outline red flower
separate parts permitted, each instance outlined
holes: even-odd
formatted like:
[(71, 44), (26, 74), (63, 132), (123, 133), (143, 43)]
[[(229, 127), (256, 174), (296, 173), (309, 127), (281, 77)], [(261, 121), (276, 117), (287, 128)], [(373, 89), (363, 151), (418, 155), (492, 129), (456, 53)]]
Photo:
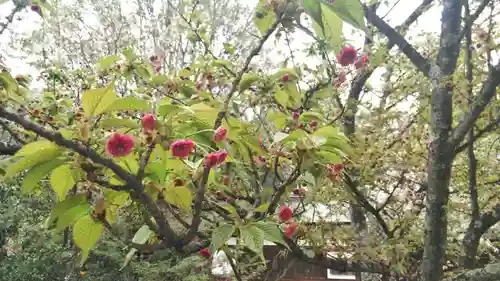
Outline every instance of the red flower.
[(221, 150), (216, 153), (218, 157), (218, 164), (219, 164), (223, 163), (226, 159), (228, 155), (228, 152), (225, 150)]
[(289, 74), (284, 74), (282, 77), (282, 81), (285, 82), (289, 81)]
[(222, 127), (219, 127), (215, 132), (213, 139), (214, 142), (218, 142), (223, 141), (226, 137), (227, 133), (227, 129)]
[(332, 164), (328, 166), (329, 176), (332, 181), (338, 181), (340, 178), (344, 168), (344, 164)]
[(340, 175), (342, 172), (344, 168), (344, 164), (331, 164), (329, 168), (332, 173), (332, 174), (336, 175)]
[(211, 253), (209, 249), (207, 248), (203, 248), (205, 249), (202, 249), (199, 251), (200, 255), (206, 258), (210, 258), (211, 257)]
[(173, 156), (183, 158), (187, 157), (192, 151), (195, 148), (196, 144), (191, 140), (177, 140), (171, 144), (170, 149)]
[(289, 239), (291, 239), (295, 233), (297, 228), (297, 223), (295, 222), (291, 222), (291, 223), (285, 226), (284, 231), (285, 236)]
[(145, 132), (150, 132), (154, 131), (156, 122), (156, 120), (153, 114), (147, 114), (143, 116), (141, 120), (142, 127)]
[(355, 65), (354, 63), (356, 69), (362, 68), (366, 66), (368, 64), (369, 60), (368, 56), (365, 55), (361, 57), (357, 60), (356, 59)]
[(347, 66), (352, 64), (356, 61), (357, 55), (357, 50), (353, 47), (349, 46), (345, 46), (341, 51), (337, 58), (339, 63), (343, 66)]
[(293, 214), (293, 209), (287, 206), (280, 206), (279, 217), (280, 220), (283, 221), (288, 221), (292, 218)]
[(120, 157), (128, 155), (132, 150), (134, 147), (134, 141), (132, 137), (128, 135), (124, 135), (119, 133), (115, 133), (110, 136), (106, 143), (106, 149), (107, 153), (114, 157)]
[(204, 165), (206, 168), (210, 168), (215, 167), (218, 163), (218, 157), (215, 153), (211, 153), (211, 154), (206, 155)]
[(346, 80), (346, 73), (342, 71), (343, 72), (340, 72), (338, 77), (334, 80), (333, 85), (334, 87), (339, 88)]
[(297, 121), (300, 117), (300, 113), (298, 111), (294, 111), (292, 114), (292, 116), (293, 120)]
[(204, 167), (208, 168), (212, 168), (224, 162), (228, 154), (226, 150), (221, 150), (214, 153), (209, 153), (211, 154), (206, 155), (204, 165)]

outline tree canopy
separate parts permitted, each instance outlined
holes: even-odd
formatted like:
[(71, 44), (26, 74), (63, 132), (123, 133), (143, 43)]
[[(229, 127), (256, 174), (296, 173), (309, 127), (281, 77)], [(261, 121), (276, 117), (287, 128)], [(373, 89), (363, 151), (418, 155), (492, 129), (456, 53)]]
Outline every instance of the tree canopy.
[[(0, 74), (0, 124), (4, 132), (0, 143), (3, 209), (0, 213), (6, 222), (0, 230), (0, 264), (9, 264), (11, 274), (31, 248), (20, 238), (22, 231), (33, 232), (22, 220), (44, 229), (37, 241), (51, 241), (41, 248), (59, 257), (53, 275), (36, 264), (30, 275), (92, 278), (93, 264), (106, 263), (109, 272), (122, 272), (124, 280), (150, 279), (184, 280), (191, 272), (193, 280), (210, 280), (213, 255), (221, 251), (227, 256), (233, 280), (253, 280), (270, 265), (263, 252), (265, 242), (276, 243), (281, 252), (305, 263), (382, 280), (479, 281), (500, 280), (499, 121), (500, 67), (496, 0), (423, 0), (400, 25), (393, 27), (385, 18), (400, 1), (316, 0), (261, 0), (251, 6), (236, 0), (162, 1), (35, 1), (2, 1), (14, 8), (0, 27), (0, 34), (10, 38), (3, 55), (17, 54), (41, 74), (38, 81), (27, 75), (18, 75), (8, 64)], [(440, 34), (429, 32), (410, 37), (411, 28), (433, 8), (441, 11)], [(35, 14), (40, 25), (28, 35), (14, 32)], [(343, 32), (348, 29), (365, 42), (354, 45)], [(337, 218), (348, 215), (349, 226), (338, 226)], [(297, 33), (306, 38), (304, 47), (297, 48)], [(25, 212), (8, 211), (22, 205)], [(283, 59), (277, 59), (273, 48), (277, 48)], [(41, 85), (41, 92), (33, 88), (34, 81)], [(227, 244), (234, 237), (237, 245)]]

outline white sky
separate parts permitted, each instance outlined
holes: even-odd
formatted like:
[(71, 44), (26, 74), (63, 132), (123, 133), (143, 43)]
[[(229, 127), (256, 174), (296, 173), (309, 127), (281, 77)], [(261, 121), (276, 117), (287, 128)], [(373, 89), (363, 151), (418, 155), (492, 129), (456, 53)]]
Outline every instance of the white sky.
[[(412, 27), (407, 37), (414, 41), (412, 37), (416, 37), (419, 32), (439, 32), (440, 26), (440, 7), (433, 7), (422, 16)], [(39, 16), (32, 12), (28, 8), (24, 11), (20, 12), (16, 18), (22, 18), (22, 21), (16, 20), (11, 24), (11, 28), (17, 33), (29, 34), (35, 30), (41, 28), (43, 21)], [(421, 0), (400, 0), (398, 4), (394, 6), (385, 19), (394, 27), (402, 23), (421, 2)], [(8, 66), (12, 70), (13, 74), (27, 74), (36, 75), (36, 70), (28, 65), (22, 58), (8, 57), (1, 57), (0, 61)], [(276, 58), (277, 62), (282, 61), (288, 54), (288, 49), (284, 44), (276, 46), (272, 42), (268, 42), (264, 47), (272, 51), (271, 57)], [(302, 49), (313, 40), (300, 31), (296, 31), (292, 38), (292, 49), (297, 50)], [(364, 38), (358, 34), (353, 34), (353, 29), (346, 25), (344, 29), (344, 35), (349, 43), (357, 47), (362, 47)], [(11, 1), (0, 5), (0, 17), (3, 22), (12, 9), (13, 5)], [(298, 52), (294, 54), (297, 63), (306, 62), (309, 64), (320, 64), (321, 61), (312, 61)], [(8, 32), (4, 32), (0, 38), (0, 50), (5, 50), (10, 38)], [(387, 15), (388, 7), (381, 7), (377, 13), (381, 16)], [(259, 0), (240, 0), (247, 2), (250, 7), (254, 7)], [(371, 82), (376, 84), (379, 77), (377, 74)]]

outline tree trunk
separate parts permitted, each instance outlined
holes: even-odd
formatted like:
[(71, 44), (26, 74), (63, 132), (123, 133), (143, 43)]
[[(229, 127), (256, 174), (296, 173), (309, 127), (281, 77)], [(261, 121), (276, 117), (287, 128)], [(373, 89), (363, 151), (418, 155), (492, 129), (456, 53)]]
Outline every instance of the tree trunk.
[(455, 71), (461, 43), (456, 40), (460, 32), (461, 16), (463, 1), (451, 0), (444, 0), (443, 5), (440, 47), (436, 66), (431, 67), (430, 75), (432, 80), (431, 109), (431, 142), (429, 147), (428, 180), (427, 202), (425, 220), (424, 256), (422, 266), (422, 281), (437, 281), (441, 279), (447, 236), (447, 207), (449, 196), (449, 186), (451, 175), (451, 166), (453, 158), (453, 149), (451, 137), (452, 129), (452, 103), (453, 85), (452, 76)]

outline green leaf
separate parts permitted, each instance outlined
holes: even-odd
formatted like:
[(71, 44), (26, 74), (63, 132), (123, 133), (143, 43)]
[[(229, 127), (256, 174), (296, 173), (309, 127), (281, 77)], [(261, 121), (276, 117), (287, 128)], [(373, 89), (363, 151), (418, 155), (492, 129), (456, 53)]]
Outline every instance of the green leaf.
[(179, 90), (179, 92), (185, 96), (185, 97), (189, 98), (197, 93), (197, 91), (193, 86), (183, 85), (182, 85)]
[(364, 8), (359, 0), (337, 0), (333, 3), (331, 3), (327, 0), (319, 0), (326, 6), (334, 11), (341, 19), (350, 24), (354, 27), (364, 31), (366, 28), (364, 18)]
[(60, 150), (54, 143), (52, 146), (40, 147), (40, 150), (34, 153), (26, 155), (19, 159), (15, 162), (9, 164), (5, 177), (10, 178), (16, 175), (20, 172), (30, 169), (38, 164), (50, 161), (54, 159), (58, 156)]
[(148, 101), (140, 99), (136, 98), (138, 97), (129, 96), (128, 97), (120, 98), (116, 100), (107, 108), (105, 112), (117, 111), (134, 110), (143, 111), (147, 111), (151, 110), (151, 106)]
[(73, 240), (77, 246), (81, 249), (82, 253), (82, 257), (81, 264), (85, 262), (91, 249), (95, 246), (103, 232), (103, 225), (99, 223), (94, 221), (90, 215), (80, 217), (73, 227)]
[(339, 164), (343, 162), (341, 157), (339, 154), (327, 151), (316, 151), (315, 153), (319, 158), (323, 160), (322, 162), (325, 164)]
[(113, 56), (108, 56), (100, 58), (97, 62), (98, 69), (99, 68), (103, 69), (107, 69), (110, 67), (116, 62), (120, 59), (120, 57), (116, 55), (111, 55)]
[(259, 75), (255, 73), (244, 73), (239, 84), (239, 92), (241, 92), (247, 89), (255, 82), (259, 80)]
[(19, 88), (19, 86), (16, 80), (12, 77), (10, 73), (6, 71), (2, 71), (1, 73), (0, 71), (0, 86), (1, 86), (7, 90), (7, 92), (11, 93), (15, 91)]
[(325, 40), (333, 50), (337, 53), (341, 50), (342, 46), (342, 42), (343, 22), (339, 16), (330, 8), (321, 2), (321, 10), (322, 14), (321, 18), (322, 22), (320, 23), (313, 24), (314, 29), (319, 38)]
[(241, 243), (246, 247), (257, 254), (265, 264), (265, 258), (263, 253), (264, 239), (265, 233), (258, 227), (254, 225), (248, 225), (240, 230)]
[(141, 244), (145, 244), (151, 237), (154, 233), (147, 225), (143, 225), (135, 234), (131, 241), (134, 243)]
[(256, 222), (255, 224), (259, 229), (263, 231), (264, 235), (264, 239), (268, 241), (283, 245), (284, 246), (289, 249), (289, 248), (288, 244), (284, 241), (283, 235), (277, 224), (272, 222), (267, 222), (259, 221), (261, 222)]
[(270, 204), (269, 203), (265, 203), (263, 204), (262, 204), (255, 209), (255, 212), (263, 212), (267, 211), (268, 208)]
[(40, 150), (46, 150), (44, 149), (53, 150), (59, 148), (56, 144), (47, 140), (40, 140), (42, 141), (37, 141), (29, 143), (23, 146), (15, 155), (16, 156), (25, 156), (36, 153), (40, 152)]
[(284, 91), (287, 93), (288, 97), (288, 104), (291, 108), (295, 109), (301, 106), (301, 94), (298, 90), (296, 83), (292, 82), (288, 82), (284, 84)]
[(178, 105), (171, 104), (169, 99), (168, 99), (161, 101), (158, 107), (158, 115), (161, 116), (166, 116), (164, 117), (172, 116), (184, 110), (184, 108)]
[(73, 176), (72, 166), (70, 164), (66, 164), (58, 167), (52, 171), (50, 177), (50, 181), (52, 188), (56, 193), (59, 201), (64, 200), (69, 190), (76, 184), (75, 180)]
[(183, 186), (177, 186), (179, 187), (175, 187), (169, 188), (163, 192), (164, 197), (165, 201), (173, 205), (177, 206), (188, 213), (191, 209), (191, 205), (193, 197), (191, 192), (187, 187)]
[(69, 206), (69, 208), (65, 210), (65, 212), (58, 216), (58, 219), (56, 225), (56, 231), (60, 231), (64, 229), (74, 223), (80, 218), (89, 213), (91, 209), (91, 206), (85, 201), (77, 205), (73, 205)]
[(82, 102), (86, 118), (88, 118), (104, 113), (108, 108), (111, 105), (119, 98), (114, 89), (114, 83), (112, 83), (105, 88), (93, 89), (87, 91), (82, 94)]
[(235, 226), (233, 225), (228, 224), (224, 224), (220, 226), (213, 230), (212, 235), (211, 244), (211, 248), (213, 253), (217, 252), (231, 237), (233, 234), (235, 230)]
[(56, 228), (60, 230), (68, 226), (74, 222), (78, 219), (86, 214), (90, 211), (90, 206), (85, 195), (84, 194), (80, 194), (68, 198), (64, 200), (57, 203), (46, 223), (47, 223), (46, 227), (48, 228), (53, 221), (57, 219), (57, 223)]
[(280, 90), (276, 92), (275, 97), (277, 103), (283, 107), (287, 107), (289, 99), (289, 96), (287, 92), (282, 90)]
[[(269, 120), (270, 121), (274, 122), (275, 127), (279, 130), (284, 128), (287, 122), (287, 121), (290, 117), (290, 116), (278, 111), (274, 111), (274, 112), (269, 113), (267, 117)], [(285, 101), (285, 105), (286, 103), (288, 101)]]
[(349, 140), (344, 134), (337, 129), (331, 126), (324, 126), (315, 131), (312, 135), (326, 138), (327, 142), (323, 145), (326, 147), (331, 147), (336, 149), (340, 149), (343, 153), (350, 154), (354, 152)]
[(214, 66), (221, 66), (225, 67), (223, 66), (230, 68), (234, 65), (233, 64), (231, 61), (218, 59), (219, 60), (214, 60), (213, 63)]
[(218, 115), (219, 111), (218, 109), (202, 103), (198, 103), (193, 105), (192, 105), (189, 109), (194, 112), (195, 115), (198, 120), (205, 122), (213, 126), (214, 123)]
[(322, 16), (320, 2), (319, 0), (304, 0), (303, 2), (304, 12), (312, 18), (315, 22), (321, 26), (323, 22), (322, 20)]
[(119, 162), (119, 165), (129, 172), (133, 174), (135, 174), (138, 172), (139, 168), (139, 164), (135, 157), (132, 155), (128, 155), (126, 156), (121, 158)]
[(259, 2), (257, 5), (253, 19), (255, 25), (256, 25), (262, 35), (263, 34), (267, 32), (267, 31), (272, 25), (276, 20), (276, 16), (273, 10), (267, 5), (266, 4), (266, 0), (259, 0)]
[(318, 112), (314, 112), (308, 111), (301, 114), (299, 120), (309, 121), (312, 120), (324, 120), (324, 115)]
[(273, 78), (276, 79), (280, 79), (286, 74), (290, 75), (289, 76), (289, 81), (299, 80), (299, 75), (295, 69), (291, 68), (282, 68), (273, 75)]
[(109, 129), (122, 128), (137, 129), (141, 127), (138, 122), (133, 120), (127, 119), (112, 118), (108, 118), (100, 121), (100, 127), (105, 130)]
[(54, 160), (35, 166), (28, 171), (24, 176), (22, 187), (22, 193), (26, 194), (32, 191), (43, 178), (50, 172), (64, 163), (64, 161), (59, 159), (54, 159)]

